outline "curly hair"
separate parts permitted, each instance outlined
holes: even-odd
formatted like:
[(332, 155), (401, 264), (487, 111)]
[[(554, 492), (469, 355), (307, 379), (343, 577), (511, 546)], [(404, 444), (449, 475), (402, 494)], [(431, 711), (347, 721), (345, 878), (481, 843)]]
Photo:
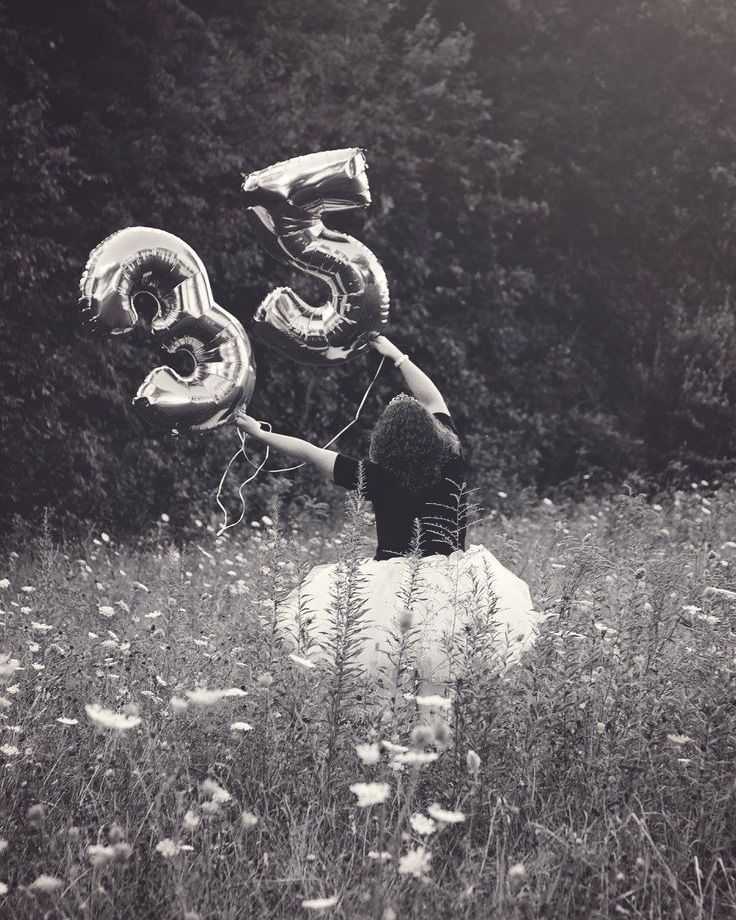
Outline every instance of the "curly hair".
[(456, 435), (431, 415), (418, 400), (403, 394), (390, 402), (374, 426), (370, 442), (369, 459), (395, 476), (408, 491), (419, 495), (440, 481), (446, 461), (460, 453), (460, 442)]

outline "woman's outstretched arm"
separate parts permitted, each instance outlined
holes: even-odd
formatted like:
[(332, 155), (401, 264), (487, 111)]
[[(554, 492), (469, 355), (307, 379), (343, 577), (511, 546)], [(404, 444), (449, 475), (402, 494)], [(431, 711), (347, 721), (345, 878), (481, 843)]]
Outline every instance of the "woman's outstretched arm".
[(299, 438), (279, 434), (262, 429), (259, 422), (251, 417), (243, 410), (238, 410), (235, 415), (235, 421), (237, 428), (245, 434), (275, 449), (286, 453), (300, 461), (307, 462), (315, 466), (322, 475), (331, 480), (333, 476), (337, 452), (321, 448)]
[(431, 413), (447, 413), (448, 409), (442, 395), (431, 379), (406, 356), (385, 336), (379, 335), (370, 340), (369, 344), (377, 351), (395, 362), (402, 358), (399, 368), (413, 396)]

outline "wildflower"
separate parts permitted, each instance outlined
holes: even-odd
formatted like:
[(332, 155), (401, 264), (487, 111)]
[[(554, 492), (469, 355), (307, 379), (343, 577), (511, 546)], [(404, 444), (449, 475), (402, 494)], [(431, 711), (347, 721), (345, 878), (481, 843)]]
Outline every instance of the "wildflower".
[(273, 676), (268, 672), (266, 672), (258, 677), (257, 681), (258, 685), (264, 688), (268, 688), (273, 684), (274, 680)]
[(178, 843), (168, 838), (164, 838), (156, 845), (155, 850), (166, 859), (171, 858), (178, 854), (180, 847)]
[(504, 499), (508, 498), (508, 494), (504, 491), (500, 489), (497, 493), (498, 497)]
[(265, 515), (263, 515), (261, 520), (264, 525), (268, 527), (273, 526), (273, 521), (269, 516)]
[(401, 745), (385, 740), (384, 739), (381, 743), (388, 752), (392, 754), (399, 754), (408, 752), (409, 748), (405, 746)]
[(232, 688), (225, 690), (209, 690), (205, 688), (185, 692), (189, 702), (195, 705), (202, 706), (208, 706), (213, 705), (226, 698), (247, 696), (247, 693), (237, 688)]
[(3, 578), (1, 579), (0, 580), (0, 589), (8, 589), (10, 586), (10, 582), (8, 578)]
[(9, 890), (8, 885), (3, 882), (0, 882), (0, 896), (3, 896), (7, 894)]
[(668, 734), (667, 736), (668, 740), (677, 745), (683, 745), (693, 741), (692, 738), (684, 734)]
[(109, 535), (105, 532), (101, 532), (100, 537), (103, 542), (108, 544), (110, 543), (110, 539)]
[(382, 862), (386, 862), (392, 860), (392, 854), (386, 851), (382, 851), (370, 850), (367, 855), (369, 859), (376, 860)]
[(164, 523), (169, 523), (170, 519), (169, 515), (166, 513), (162, 513), (160, 517), (161, 521)]
[(153, 610), (152, 612), (145, 614), (143, 618), (154, 619), (158, 618), (163, 615), (161, 610)]
[(419, 835), (428, 836), (436, 832), (437, 826), (433, 820), (419, 813), (414, 813), (410, 819), (410, 823), (413, 830)]
[(97, 845), (89, 845), (87, 849), (89, 858), (92, 865), (96, 867), (104, 866), (113, 861), (115, 854), (113, 846)]
[(307, 670), (313, 669), (317, 666), (313, 662), (308, 659), (304, 658), (292, 653), (287, 657), (292, 661), (299, 666)]
[(381, 754), (379, 744), (362, 743), (355, 746), (357, 755), (363, 764), (368, 765), (374, 765), (379, 762)]
[(248, 830), (255, 826), (258, 822), (258, 817), (251, 812), (245, 811), (241, 816), (241, 823), (244, 829)]
[(18, 755), (20, 752), (19, 748), (14, 745), (6, 743), (0, 746), (0, 752), (4, 754), (9, 757)]
[(207, 815), (215, 815), (220, 813), (220, 807), (218, 803), (213, 801), (207, 800), (202, 803), (200, 807), (203, 813)]
[(28, 594), (34, 593), (37, 589), (33, 586), (28, 585), (20, 587), (21, 592)]
[(469, 749), (466, 755), (466, 760), (468, 772), (475, 776), (479, 772), (481, 765), (481, 759), (477, 753), (473, 750)]
[(18, 659), (11, 658), (9, 654), (2, 654), (0, 657), (0, 679), (4, 679), (8, 678), (14, 674), (14, 672), (21, 669), (20, 663)]
[(325, 898), (306, 899), (302, 900), (301, 905), (304, 908), (312, 910), (324, 910), (335, 906), (338, 900), (337, 895)]
[(440, 805), (436, 803), (428, 807), (427, 811), (432, 818), (442, 823), (449, 824), (460, 823), (465, 821), (465, 815), (459, 811), (451, 811), (443, 809)]
[(431, 853), (423, 847), (418, 847), (411, 850), (406, 854), (400, 857), (398, 869), (399, 874), (410, 875), (418, 878), (426, 875), (430, 868), (431, 857)]
[(89, 718), (99, 727), (119, 731), (124, 731), (136, 727), (141, 724), (141, 719), (137, 716), (121, 714), (104, 708), (96, 704), (86, 704), (85, 710)]
[(174, 712), (180, 712), (184, 710), (188, 707), (188, 703), (183, 699), (176, 696), (172, 696), (170, 700), (170, 705)]
[(349, 788), (358, 798), (357, 807), (370, 807), (371, 805), (383, 803), (389, 795), (389, 785), (384, 782), (375, 782), (373, 783), (353, 783)]
[(201, 820), (197, 814), (190, 809), (184, 814), (182, 821), (184, 827), (189, 830), (193, 830), (197, 828)]
[(36, 803), (27, 808), (26, 816), (28, 821), (33, 824), (38, 824), (42, 822), (45, 816), (44, 806), (40, 803)]
[(218, 804), (223, 804), (231, 800), (231, 794), (212, 779), (207, 777), (200, 785), (200, 791), (204, 796), (209, 798), (214, 802)]
[(247, 732), (253, 730), (253, 726), (246, 722), (234, 722), (230, 724), (230, 731), (236, 731)]
[(523, 877), (526, 873), (526, 869), (523, 862), (517, 862), (509, 868), (507, 875), (510, 879)]
[(449, 709), (453, 703), (449, 698), (438, 695), (433, 695), (419, 696), (416, 696), (416, 702), (418, 706), (434, 709)]
[(55, 891), (62, 887), (64, 883), (62, 879), (45, 874), (40, 874), (28, 887), (29, 890), (45, 893), (50, 893)]
[(110, 618), (115, 615), (115, 611), (113, 607), (108, 605), (102, 605), (98, 607), (98, 613), (102, 616), (106, 618)]
[(132, 587), (136, 590), (142, 591), (146, 593), (150, 593), (150, 589), (143, 583), (139, 581), (132, 581)]
[(0, 856), (8, 847), (8, 841), (4, 838), (0, 838)]
[(434, 752), (408, 751), (409, 752), (397, 754), (394, 758), (394, 763), (400, 765), (422, 766), (436, 761), (439, 757), (438, 753)]
[(599, 735), (603, 735), (605, 732), (606, 728), (605, 723), (599, 721), (599, 722), (596, 723), (596, 733)]

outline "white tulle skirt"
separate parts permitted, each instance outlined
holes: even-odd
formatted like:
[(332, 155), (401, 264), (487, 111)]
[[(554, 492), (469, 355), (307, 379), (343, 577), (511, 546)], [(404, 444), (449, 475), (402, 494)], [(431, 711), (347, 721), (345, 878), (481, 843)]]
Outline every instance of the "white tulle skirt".
[[(447, 682), (484, 663), (505, 669), (533, 644), (541, 618), (533, 607), (528, 585), (501, 564), (495, 556), (482, 545), (471, 545), (465, 552), (459, 550), (449, 556), (436, 555), (418, 559), (403, 557), (384, 561), (362, 560), (348, 588), (348, 572), (344, 562), (315, 566), (280, 606), (280, 622), (292, 637), (296, 653), (316, 663), (334, 654), (335, 640), (348, 619), (360, 662), (369, 674), (385, 674), (409, 664), (425, 685)], [(346, 603), (345, 592), (352, 593), (351, 603)]]

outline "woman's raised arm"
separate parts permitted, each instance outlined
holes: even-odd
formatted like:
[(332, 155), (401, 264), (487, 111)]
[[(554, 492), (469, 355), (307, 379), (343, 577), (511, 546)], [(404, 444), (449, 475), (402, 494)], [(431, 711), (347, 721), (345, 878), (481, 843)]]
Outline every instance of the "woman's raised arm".
[(298, 460), (312, 464), (326, 478), (332, 480), (337, 452), (319, 447), (299, 438), (279, 434), (262, 429), (260, 423), (251, 417), (243, 410), (237, 410), (235, 417), (235, 423), (238, 429), (247, 435), (277, 450), (283, 451)]
[(394, 361), (395, 365), (399, 368), (413, 396), (431, 413), (447, 413), (448, 409), (442, 395), (431, 379), (404, 354), (385, 336), (379, 335), (371, 339), (369, 343), (376, 351)]

